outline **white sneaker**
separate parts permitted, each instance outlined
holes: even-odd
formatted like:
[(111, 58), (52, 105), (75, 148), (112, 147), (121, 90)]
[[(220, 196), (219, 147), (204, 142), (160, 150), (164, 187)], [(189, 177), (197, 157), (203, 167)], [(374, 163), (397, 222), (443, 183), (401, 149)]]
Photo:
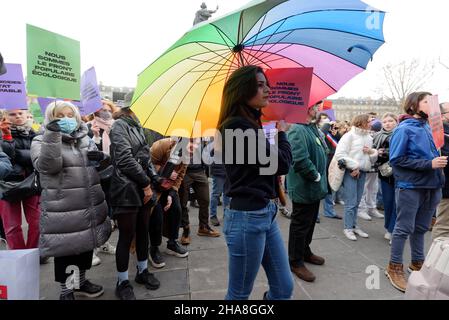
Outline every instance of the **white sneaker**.
[(388, 232), (386, 232), (384, 236), (385, 239), (391, 241), (392, 237), (392, 234)]
[(99, 252), (102, 253), (106, 254), (115, 255), (116, 251), (116, 247), (112, 245), (108, 242), (106, 242), (106, 243), (98, 248)]
[(357, 238), (352, 229), (344, 229), (343, 232), (346, 237), (350, 240), (352, 241), (356, 241), (357, 239)]
[(368, 234), (361, 230), (361, 229), (357, 227), (358, 228), (354, 228), (353, 232), (357, 235), (363, 238), (368, 238), (369, 236)]
[(379, 212), (376, 208), (371, 208), (373, 209), (369, 209), (369, 215), (375, 218), (383, 219), (384, 217), (384, 215)]
[(94, 250), (92, 261), (92, 266), (97, 266), (101, 264), (101, 260), (96, 254)]
[(372, 220), (371, 216), (366, 212), (368, 211), (362, 210), (358, 210), (357, 216), (362, 219), (365, 220), (370, 221)]

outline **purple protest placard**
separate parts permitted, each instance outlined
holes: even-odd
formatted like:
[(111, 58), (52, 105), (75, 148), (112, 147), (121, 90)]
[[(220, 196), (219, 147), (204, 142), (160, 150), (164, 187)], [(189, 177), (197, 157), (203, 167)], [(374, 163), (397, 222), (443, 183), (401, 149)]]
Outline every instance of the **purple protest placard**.
[(83, 75), (81, 81), (81, 100), (83, 107), (81, 111), (81, 115), (86, 115), (91, 114), (101, 109), (102, 105), (99, 87), (98, 87), (95, 69), (96, 68), (92, 67), (86, 71)]
[(0, 108), (9, 110), (16, 109), (27, 109), (27, 102), (25, 86), (23, 77), (22, 68), (20, 64), (5, 64), (7, 71), (5, 74), (0, 76)]
[(335, 110), (333, 109), (329, 109), (327, 110), (323, 110), (322, 112), (328, 115), (329, 119), (332, 121), (336, 121), (336, 119)]
[[(55, 101), (66, 101), (61, 99), (48, 98), (38, 97), (37, 99), (43, 115), (45, 116), (45, 113), (47, 108), (49, 104)], [(69, 102), (76, 106), (80, 109), (82, 108), (82, 106), (81, 102), (77, 101), (67, 101)]]

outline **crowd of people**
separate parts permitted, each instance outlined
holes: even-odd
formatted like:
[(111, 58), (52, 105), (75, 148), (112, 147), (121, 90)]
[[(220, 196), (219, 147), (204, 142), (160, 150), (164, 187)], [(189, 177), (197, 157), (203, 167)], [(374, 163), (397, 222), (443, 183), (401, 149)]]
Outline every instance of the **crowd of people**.
[[(397, 290), (405, 291), (407, 284), (402, 257), (406, 241), (410, 241), (412, 256), (409, 271), (419, 271), (425, 258), (424, 235), (433, 226), (433, 237), (449, 236), (449, 181), (445, 180), (449, 150), (449, 103), (440, 104), (445, 133), (445, 145), (440, 152), (435, 146), (428, 122), (428, 92), (411, 93), (406, 99), (403, 114), (386, 113), (378, 119), (376, 114), (360, 114), (350, 121), (334, 121), (320, 111), (321, 101), (309, 108), (306, 123), (289, 125), (279, 120), (274, 144), (270, 144), (264, 134), (261, 118), (268, 101), (269, 82), (261, 68), (247, 65), (234, 72), (225, 84), (216, 137), (204, 139), (166, 137), (143, 127), (130, 107), (132, 92), (121, 107), (106, 99), (92, 116), (82, 117), (78, 108), (68, 101), (54, 101), (46, 108), (44, 124), (35, 133), (27, 110), (9, 110), (4, 112), (1, 122), (0, 177), (1, 182), (19, 183), (33, 174), (38, 176), (42, 193), (15, 201), (0, 200), (0, 237), (6, 238), (9, 250), (39, 248), (42, 264), (53, 256), (55, 281), (61, 285), (60, 300), (73, 300), (77, 294), (93, 298), (103, 294), (103, 286), (88, 281), (86, 272), (102, 261), (97, 253), (115, 254), (117, 274), (115, 294), (121, 300), (136, 300), (128, 274), (130, 254), (137, 254), (134, 282), (150, 290), (158, 290), (160, 282), (148, 267), (163, 268), (166, 262), (159, 249), (165, 237), (167, 252), (181, 259), (187, 257), (191, 234), (188, 202), (196, 200), (199, 207), (197, 235), (205, 237), (220, 237), (221, 233), (212, 227), (222, 225), (228, 251), (229, 282), (226, 300), (248, 299), (261, 264), (267, 274), (269, 289), (262, 298), (276, 300), (292, 298), (294, 276), (312, 283), (316, 278), (306, 264), (325, 265), (325, 259), (312, 251), (312, 242), (315, 225), (320, 222), (320, 207), (324, 217), (342, 220), (342, 234), (351, 241), (370, 237), (360, 226), (357, 219), (385, 218), (385, 237), (391, 245), (391, 257), (385, 273)], [(239, 148), (229, 148), (228, 130), (254, 133), (255, 141), (246, 140)], [(276, 160), (275, 173), (263, 173), (268, 164), (260, 159), (251, 160), (253, 150), (263, 150), (268, 157)], [(291, 219), (286, 248), (276, 219), (278, 212)], [(68, 285), (67, 266), (76, 266), (79, 270), (78, 287)], [(22, 227), (22, 210), (28, 224), (28, 235), (25, 242)], [(285, 187), (292, 204), (291, 212), (282, 200)], [(112, 245), (109, 235), (118, 228), (118, 242)], [(336, 202), (344, 206), (343, 217), (334, 210)], [(217, 209), (221, 201), (225, 209), (221, 222)], [(199, 152), (201, 161), (193, 161)]]

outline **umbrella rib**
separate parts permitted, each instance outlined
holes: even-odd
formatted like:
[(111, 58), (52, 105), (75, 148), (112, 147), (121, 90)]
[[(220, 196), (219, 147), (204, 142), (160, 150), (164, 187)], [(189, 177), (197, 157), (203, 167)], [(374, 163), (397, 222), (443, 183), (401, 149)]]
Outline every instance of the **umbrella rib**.
[[(200, 109), (205, 97), (205, 94), (204, 94), (198, 106), (198, 109), (196, 114), (195, 119), (197, 119), (199, 112)], [(212, 85), (213, 80), (212, 78), (211, 84), (210, 82), (206, 90), (204, 91), (207, 92), (209, 90)], [(190, 136), (192, 136), (194, 128), (193, 126), (192, 128), (192, 132), (191, 130)], [(233, 62), (234, 59), (232, 59), (230, 66), (232, 66)], [(217, 73), (216, 76), (218, 73), (217, 71)]]
[[(365, 70), (366, 70), (366, 67), (361, 66), (343, 57), (339, 56), (334, 53), (328, 51), (321, 48), (316, 47), (309, 45), (301, 43), (295, 43), (291, 45), (299, 45), (307, 47), (321, 51), (327, 53), (336, 57), (349, 63), (353, 65), (355, 65)], [(279, 44), (278, 42), (277, 44)]]
[[(232, 47), (228, 45), (227, 41), (225, 39), (222, 34), (224, 32), (221, 29), (214, 25), (213, 25), (215, 28), (217, 32), (223, 40), (226, 45), (229, 49), (230, 50), (232, 51)], [(231, 42), (233, 44), (232, 40), (228, 37), (226, 36)]]
[(215, 66), (219, 65), (223, 65), (224, 64), (217, 62), (218, 63), (214, 63), (210, 62), (197, 59), (189, 58), (188, 59), (188, 60), (204, 63), (210, 63), (215, 65)]
[[(196, 61), (195, 60), (191, 58), (200, 55), (207, 53), (205, 52), (201, 53), (197, 53), (189, 57), (185, 57), (184, 60), (192, 60)], [(163, 73), (160, 75), (152, 81), (152, 83), (158, 80), (164, 73)], [(137, 100), (144, 94), (145, 90), (139, 95), (138, 95), (135, 101)], [(217, 52), (224, 51), (228, 51), (228, 49), (218, 49)], [(217, 57), (215, 57), (213, 58), (212, 58), (207, 61), (205, 61), (201, 60), (200, 62), (206, 63), (211, 60), (215, 58)], [(179, 62), (170, 67), (171, 68), (177, 65)]]
[(262, 49), (266, 44), (267, 46), (267, 42), (263, 43), (265, 44), (259, 48), (258, 52), (255, 53), (255, 55), (257, 59), (265, 52), (266, 52), (271, 49), (277, 44), (282, 41), (292, 33), (294, 32), (292, 31), (291, 31), (288, 33), (281, 39), (277, 42), (271, 45), (271, 47), (265, 50), (262, 50)]
[(218, 53), (203, 45), (199, 42), (195, 42), (195, 43), (208, 50), (212, 53), (213, 53), (222, 58), (232, 63), (233, 62), (229, 60), (229, 58), (219, 54)]
[[(296, 14), (291, 15), (285, 18), (282, 18), (287, 20), (294, 17), (311, 13), (321, 12), (332, 11), (336, 11), (355, 12), (367, 12), (366, 10), (346, 9), (323, 9), (321, 10), (314, 10), (303, 12)], [(282, 20), (276, 20), (278, 21), (274, 22), (270, 25), (265, 28), (261, 31), (264, 31), (273, 26), (281, 21)], [(375, 11), (374, 12), (382, 13), (386, 14), (385, 13), (384, 11)], [(381, 41), (380, 39), (372, 38), (373, 39)]]
[[(160, 99), (146, 119), (143, 123), (143, 125), (147, 125), (146, 124), (160, 103), (165, 97), (172, 88), (176, 85), (177, 81), (171, 85)], [(178, 80), (181, 79), (189, 73), (199, 66), (200, 65), (196, 65), (179, 77)], [(212, 58), (208, 60), (211, 60), (217, 58), (215, 57)], [(148, 87), (142, 94), (142, 96), (144, 92), (147, 91)], [(213, 67), (215, 66), (211, 66), (211, 68)], [(140, 99), (140, 96), (139, 97)]]
[(213, 26), (217, 29), (217, 33), (219, 30), (232, 44), (234, 46), (236, 45), (232, 39), (230, 38), (229, 37), (223, 30), (220, 30), (222, 29), (214, 24), (210, 24)]
[(261, 63), (266, 65), (269, 69), (272, 69), (271, 66), (268, 65), (268, 64), (254, 56), (254, 55), (248, 52), (244, 52), (247, 54), (251, 56), (252, 57), (254, 58), (250, 61), (255, 62), (260, 61)]
[[(294, 45), (292, 44), (289, 45), (273, 53), (266, 51), (263, 52), (269, 55), (263, 58), (265, 59), (273, 55), (277, 55), (279, 52), (284, 50)], [(266, 61), (265, 62), (267, 63), (279, 60), (279, 59), (274, 59), (276, 60)], [(262, 54), (258, 57), (262, 57), (264, 55)], [(281, 59), (283, 58), (279, 58)]]
[[(348, 34), (364, 38), (369, 39), (383, 43), (385, 43), (385, 41), (381, 40), (371, 37), (352, 32), (327, 28), (321, 28), (315, 27), (317, 28), (297, 28), (289, 31), (288, 30), (289, 34), (288, 35), (295, 31), (302, 30), (316, 30), (333, 31), (337, 33), (341, 33)], [(276, 32), (270, 35), (269, 38), (277, 34), (281, 34), (288, 31), (282, 31), (278, 33)], [(266, 42), (263, 44), (265, 45), (268, 43)], [(258, 40), (261, 40), (265, 38), (262, 38)], [(285, 37), (282, 39), (283, 40)]]
[(256, 34), (255, 40), (254, 40), (252, 45), (250, 46), (254, 45), (254, 44), (257, 40), (258, 36), (260, 33), (262, 27), (266, 19), (267, 15), (267, 12), (266, 14), (265, 12), (264, 17), (259, 28), (258, 32)]
[(276, 34), (276, 33), (282, 26), (286, 21), (286, 19), (283, 19), (282, 23), (280, 24), (274, 33), (270, 35), (263, 45), (260, 47), (259, 52), (256, 52), (255, 55), (256, 57), (261, 50), (262, 50), (263, 46), (265, 46), (274, 34)]
[[(196, 81), (194, 82), (186, 92), (186, 93), (180, 102), (170, 121), (170, 122), (167, 127), (165, 132), (164, 135), (166, 135), (168, 130), (171, 126), (174, 120), (174, 118), (180, 107), (181, 107), (182, 103), (185, 99), (189, 93), (190, 91), (201, 78), (201, 77)], [(198, 108), (199, 109), (201, 105), (201, 102)], [(191, 136), (193, 132), (193, 127), (192, 129)], [(196, 120), (196, 115), (195, 118)], [(203, 97), (204, 99), (204, 96)]]

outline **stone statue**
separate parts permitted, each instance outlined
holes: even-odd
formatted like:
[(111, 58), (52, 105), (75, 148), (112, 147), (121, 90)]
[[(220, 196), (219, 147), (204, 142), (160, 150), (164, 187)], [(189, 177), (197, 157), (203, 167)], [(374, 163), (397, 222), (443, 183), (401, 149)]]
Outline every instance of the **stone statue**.
[(218, 11), (219, 7), (217, 6), (216, 10), (209, 10), (207, 9), (207, 5), (203, 2), (201, 5), (201, 10), (199, 10), (196, 12), (195, 19), (193, 25), (195, 25), (204, 21), (207, 21), (212, 15)]

